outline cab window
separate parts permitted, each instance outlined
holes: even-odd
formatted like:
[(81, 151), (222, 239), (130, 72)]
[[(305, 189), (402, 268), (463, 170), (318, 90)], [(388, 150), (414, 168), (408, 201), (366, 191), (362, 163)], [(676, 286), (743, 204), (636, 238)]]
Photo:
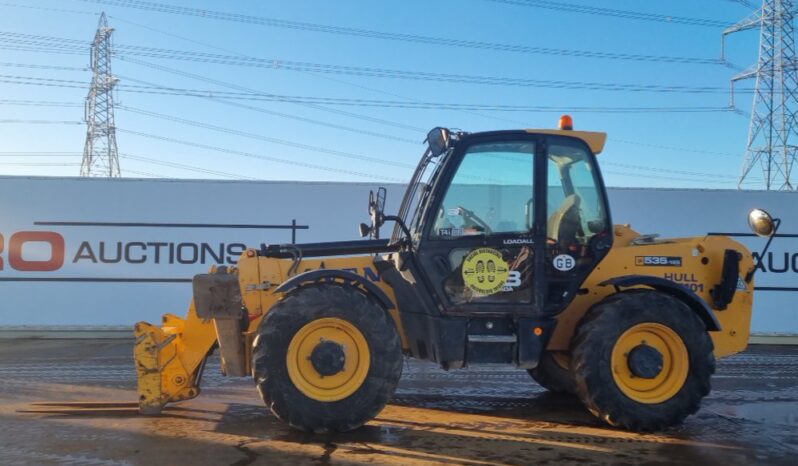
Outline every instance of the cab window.
[(535, 142), (505, 142), (477, 144), (468, 148), (436, 214), (431, 236), (440, 239), (477, 235), (526, 234), (531, 230), (533, 215), (533, 171), (535, 148)]
[(589, 243), (592, 237), (608, 228), (607, 216), (604, 207), (604, 200), (599, 187), (599, 179), (586, 149), (583, 145), (573, 141), (553, 141), (549, 144), (548, 165), (548, 176), (547, 235), (550, 242), (559, 246), (560, 252), (567, 253), (578, 252)]

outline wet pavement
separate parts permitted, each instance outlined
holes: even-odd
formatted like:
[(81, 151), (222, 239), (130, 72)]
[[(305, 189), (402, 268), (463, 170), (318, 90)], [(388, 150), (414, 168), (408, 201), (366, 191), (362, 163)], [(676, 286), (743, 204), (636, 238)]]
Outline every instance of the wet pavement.
[(486, 465), (491, 464), (725, 464), (798, 464), (798, 347), (753, 346), (746, 353), (719, 361), (712, 391), (698, 414), (689, 418), (683, 426), (662, 433), (642, 435), (605, 427), (584, 410), (580, 403), (571, 397), (551, 395), (533, 382), (523, 370), (492, 366), (445, 372), (430, 364), (409, 360), (394, 401), (372, 423), (353, 433), (320, 436), (296, 433), (277, 420), (263, 406), (250, 379), (228, 379), (221, 376), (215, 359), (208, 365), (200, 398), (173, 406), (160, 417), (144, 417), (128, 414), (57, 415), (21, 413), (34, 401), (135, 401), (135, 381), (131, 341), (49, 340), (0, 340), (0, 465), (152, 465), (211, 464), (217, 465), (440, 464)]

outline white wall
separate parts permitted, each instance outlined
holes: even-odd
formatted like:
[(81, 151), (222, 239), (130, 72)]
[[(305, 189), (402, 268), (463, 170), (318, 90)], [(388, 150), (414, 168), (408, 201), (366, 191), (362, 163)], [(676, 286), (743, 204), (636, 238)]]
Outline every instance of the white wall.
[[(291, 242), (291, 228), (248, 228), (253, 225), (291, 226), (292, 221), (308, 228), (295, 231), (298, 243), (357, 239), (357, 223), (367, 221), (366, 204), (368, 191), (377, 185), (354, 183), (249, 182), (206, 181), (0, 177), (0, 233), (3, 237), (0, 276), (0, 325), (128, 325), (140, 320), (157, 321), (163, 312), (184, 313), (192, 290), (188, 279), (215, 262), (208, 251), (238, 252), (243, 244)], [(783, 233), (798, 233), (798, 198), (795, 193), (640, 189), (610, 189), (614, 223), (631, 223), (637, 231), (672, 236), (702, 235), (710, 232), (747, 233), (746, 214), (752, 207), (762, 207), (784, 220)], [(759, 332), (798, 333), (798, 291), (761, 291), (757, 292), (753, 330)], [(769, 270), (758, 276), (757, 287), (798, 287), (798, 238), (776, 238)], [(50, 264), (51, 271), (21, 271), (14, 268), (48, 266), (29, 262), (51, 258), (50, 243), (27, 241), (20, 251), (12, 251), (11, 239), (36, 238), (27, 232), (51, 231), (64, 240), (64, 263)], [(403, 186), (389, 186), (388, 210), (394, 212), (401, 198)], [(740, 237), (741, 241), (756, 251), (765, 243), (761, 238)], [(116, 225), (48, 225), (40, 222), (67, 222), (112, 223)], [(117, 247), (128, 254), (115, 264)], [(193, 253), (195, 247), (206, 252), (204, 260)], [(787, 253), (788, 271), (777, 273), (783, 264)], [(194, 224), (191, 228), (162, 224)], [(197, 227), (196, 223), (220, 225)]]

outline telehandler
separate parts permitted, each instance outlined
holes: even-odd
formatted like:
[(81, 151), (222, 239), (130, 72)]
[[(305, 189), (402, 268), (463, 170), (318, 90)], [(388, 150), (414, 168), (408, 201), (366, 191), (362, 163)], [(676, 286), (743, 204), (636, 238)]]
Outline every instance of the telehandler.
[[(263, 401), (276, 416), (301, 431), (329, 432), (354, 430), (375, 417), (391, 399), (401, 375), (404, 356), (435, 362), (446, 370), (484, 363), (516, 365), (549, 390), (576, 394), (592, 414), (609, 424), (637, 431), (657, 430), (680, 423), (697, 409), (709, 390), (716, 359), (745, 350), (749, 335), (756, 265), (747, 247), (727, 237), (713, 235), (671, 239), (639, 234), (626, 225), (614, 225), (596, 157), (603, 149), (607, 134), (573, 130), (571, 117), (564, 115), (557, 130), (521, 130), (468, 133), (435, 128), (427, 136), (427, 148), (411, 180), (397, 215), (384, 214), (385, 188), (371, 193), (368, 205), (371, 223), (359, 225), (363, 241), (270, 245), (246, 250), (235, 267), (216, 267), (193, 278), (193, 299), (185, 319), (167, 313), (160, 326), (140, 322), (135, 326), (139, 408), (142, 414), (158, 414), (166, 404), (197, 397), (205, 360), (218, 347), (225, 376), (253, 376)], [(772, 238), (781, 222), (756, 208), (747, 219), (756, 234)], [(396, 223), (390, 239), (380, 239), (380, 228), (388, 221)]]

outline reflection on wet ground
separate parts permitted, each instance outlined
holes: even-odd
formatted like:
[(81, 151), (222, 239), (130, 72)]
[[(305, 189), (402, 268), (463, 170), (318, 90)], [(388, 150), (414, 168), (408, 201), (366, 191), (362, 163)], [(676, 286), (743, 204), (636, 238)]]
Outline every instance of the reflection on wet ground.
[(552, 395), (535, 384), (523, 370), (492, 366), (445, 372), (430, 364), (409, 361), (393, 403), (364, 428), (351, 433), (322, 436), (296, 433), (274, 418), (260, 402), (251, 380), (222, 378), (216, 362), (209, 365), (203, 383), (203, 393), (199, 398), (173, 406), (160, 417), (143, 417), (126, 414), (56, 415), (21, 413), (32, 401), (135, 400), (135, 376), (131, 360), (132, 344), (127, 341), (0, 341), (0, 464), (120, 465), (125, 464), (217, 464), (242, 466), (253, 464), (533, 464), (794, 464), (798, 450), (798, 347), (754, 346), (744, 354), (720, 361), (712, 390), (701, 410), (681, 427), (657, 434), (636, 434), (606, 427), (586, 412), (579, 402), (571, 397)]

